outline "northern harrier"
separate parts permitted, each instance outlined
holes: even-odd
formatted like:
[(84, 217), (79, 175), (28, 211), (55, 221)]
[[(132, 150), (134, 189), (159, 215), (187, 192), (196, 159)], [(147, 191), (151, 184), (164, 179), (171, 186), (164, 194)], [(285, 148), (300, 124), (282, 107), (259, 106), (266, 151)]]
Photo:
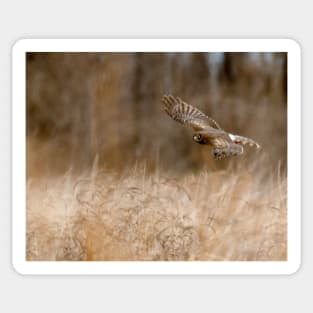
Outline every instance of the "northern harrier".
[(244, 137), (228, 133), (221, 128), (216, 121), (206, 115), (196, 108), (184, 102), (179, 98), (169, 95), (164, 95), (162, 99), (165, 111), (171, 118), (180, 123), (191, 128), (196, 132), (193, 135), (193, 140), (200, 144), (212, 146), (212, 154), (215, 159), (220, 159), (224, 157), (239, 155), (243, 153), (243, 145), (247, 144), (260, 149), (260, 145), (251, 139)]

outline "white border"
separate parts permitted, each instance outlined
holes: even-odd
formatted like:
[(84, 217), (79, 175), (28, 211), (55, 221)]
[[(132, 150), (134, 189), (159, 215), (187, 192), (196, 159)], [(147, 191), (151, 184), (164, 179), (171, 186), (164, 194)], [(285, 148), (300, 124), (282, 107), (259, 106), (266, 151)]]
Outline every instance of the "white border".
[[(75, 274), (134, 275), (140, 274), (151, 275), (196, 275), (245, 274), (293, 274), (300, 268), (301, 262), (301, 130), (301, 48), (294, 40), (288, 39), (23, 39), (16, 42), (13, 47), (12, 116), (12, 210), (12, 263), (15, 270), (21, 274)], [(25, 53), (29, 51), (36, 52), (64, 52), (68, 51), (93, 52), (151, 52), (155, 51), (166, 52), (194, 51), (201, 52), (242, 51), (253, 52), (288, 52), (288, 261), (280, 262), (203, 262), (199, 261), (177, 262), (110, 262), (106, 261), (92, 262), (77, 262), (25, 261), (26, 225), (25, 203), (26, 195), (26, 162), (25, 137), (26, 117), (25, 113), (26, 103), (26, 60)]]

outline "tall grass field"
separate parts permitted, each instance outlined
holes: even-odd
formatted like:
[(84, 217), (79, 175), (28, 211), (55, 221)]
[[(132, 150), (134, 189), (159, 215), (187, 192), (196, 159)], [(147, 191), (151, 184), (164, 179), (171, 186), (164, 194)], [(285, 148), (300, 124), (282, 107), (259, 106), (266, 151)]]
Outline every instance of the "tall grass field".
[(94, 169), (79, 176), (72, 175), (70, 171), (60, 178), (39, 179), (29, 180), (27, 184), (27, 260), (83, 260), (94, 261), (99, 260), (156, 261), (160, 260), (243, 261), (275, 261), (286, 260), (287, 252), (287, 227), (286, 180), (278, 168), (265, 178), (261, 172), (254, 169), (240, 171), (227, 170), (216, 172), (204, 171), (196, 175), (192, 174), (181, 177), (171, 177), (160, 173), (146, 174), (143, 166), (133, 168), (119, 175), (109, 171), (98, 171)]

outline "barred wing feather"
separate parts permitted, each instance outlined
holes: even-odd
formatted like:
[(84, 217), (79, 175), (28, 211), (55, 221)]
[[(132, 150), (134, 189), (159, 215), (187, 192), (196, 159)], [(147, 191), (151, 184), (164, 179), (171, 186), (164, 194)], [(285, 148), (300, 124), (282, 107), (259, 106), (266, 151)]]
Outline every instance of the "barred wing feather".
[(162, 99), (163, 105), (165, 111), (171, 118), (180, 123), (189, 127), (190, 127), (196, 131), (203, 130), (208, 127), (211, 127), (217, 129), (221, 129), (221, 128), (216, 121), (206, 115), (202, 112), (196, 108), (183, 101), (179, 98), (169, 95), (170, 96), (165, 95)]

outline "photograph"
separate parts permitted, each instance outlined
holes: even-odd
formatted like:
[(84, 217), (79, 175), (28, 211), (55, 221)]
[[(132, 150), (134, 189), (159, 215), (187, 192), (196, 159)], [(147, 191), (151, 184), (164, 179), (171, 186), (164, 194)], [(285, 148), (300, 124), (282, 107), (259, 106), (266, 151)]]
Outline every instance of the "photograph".
[(157, 50), (127, 49), (127, 45), (122, 51), (62, 49), (49, 50), (37, 48), (24, 50), (25, 128), (25, 229), (20, 255), (28, 265), (49, 261), (53, 264), (72, 263), (108, 263), (171, 264), (254, 263), (259, 264), (271, 262), (289, 263), (288, 204), (288, 151), (287, 147), (288, 77), (289, 51), (201, 50), (163, 49)]

